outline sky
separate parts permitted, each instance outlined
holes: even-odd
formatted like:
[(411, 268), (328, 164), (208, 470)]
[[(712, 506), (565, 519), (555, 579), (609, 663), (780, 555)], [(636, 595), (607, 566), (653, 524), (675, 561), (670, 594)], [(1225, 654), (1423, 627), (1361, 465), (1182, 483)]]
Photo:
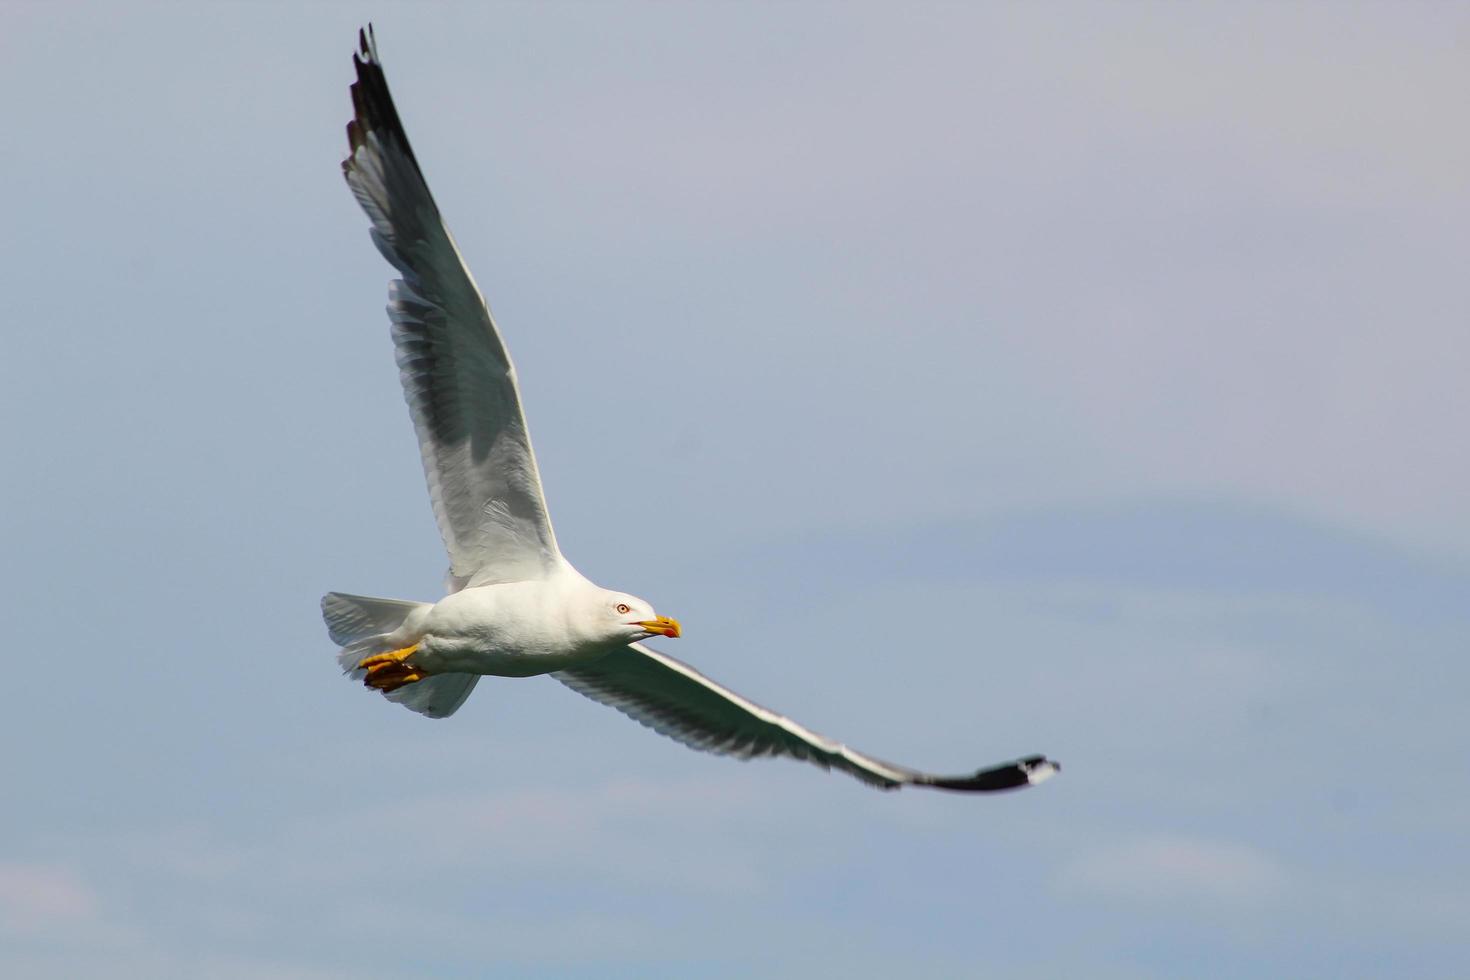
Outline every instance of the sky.
[[(1470, 9), (1450, 4), (866, 4), (89, 5), (0, 2), (6, 296), (0, 533), (10, 691), (0, 721), (0, 973), (24, 978), (917, 977), (1449, 977), (1464, 973), (1470, 912), (1470, 508), (1467, 250), (1470, 245)], [(600, 584), (645, 596), (686, 631), (661, 647), (747, 695), (878, 756), (946, 773), (1042, 751), (1065, 765), (1044, 787), (997, 797), (873, 789), (790, 761), (735, 762), (688, 751), (545, 679), (485, 681), (453, 719), (429, 722), (342, 680), (316, 606), (325, 590), (435, 599), (444, 569), (382, 313), (389, 275), (340, 176), (355, 30), (369, 18), (416, 154), (515, 356), (557, 535), (571, 562)]]

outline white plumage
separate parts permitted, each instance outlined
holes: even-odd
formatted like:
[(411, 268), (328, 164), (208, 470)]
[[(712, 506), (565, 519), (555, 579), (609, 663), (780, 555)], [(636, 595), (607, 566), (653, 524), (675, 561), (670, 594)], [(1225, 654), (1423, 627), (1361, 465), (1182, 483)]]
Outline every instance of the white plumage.
[(460, 708), (481, 675), (520, 677), (545, 674), (693, 748), (740, 757), (783, 755), (837, 768), (884, 789), (910, 784), (974, 791), (1006, 789), (1042, 781), (1059, 768), (1041, 756), (1032, 756), (959, 777), (934, 776), (866, 756), (721, 687), (692, 668), (639, 642), (652, 636), (678, 637), (679, 625), (636, 597), (603, 589), (583, 577), (562, 556), (550, 523), (511, 360), (490, 312), (439, 213), (393, 106), (370, 31), (360, 34), (344, 176), (370, 221), (372, 241), (402, 277), (390, 283), (388, 310), (402, 384), (418, 438), (433, 509), (450, 561), (448, 596), (434, 604), (331, 593), (322, 599), (323, 614), (344, 670), (412, 710), (440, 719)]

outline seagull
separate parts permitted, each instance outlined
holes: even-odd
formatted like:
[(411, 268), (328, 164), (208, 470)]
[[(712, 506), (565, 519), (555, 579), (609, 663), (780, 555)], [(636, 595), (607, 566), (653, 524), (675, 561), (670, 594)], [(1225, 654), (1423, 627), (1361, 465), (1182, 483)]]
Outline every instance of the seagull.
[(1060, 770), (1057, 764), (1037, 754), (958, 776), (937, 776), (884, 761), (825, 737), (720, 685), (691, 667), (642, 643), (652, 637), (679, 638), (682, 626), (637, 596), (602, 588), (581, 575), (561, 553), (550, 522), (513, 367), (499, 329), (430, 193), (392, 101), (370, 27), (359, 32), (344, 175), (370, 222), (371, 241), (402, 277), (390, 282), (388, 312), (402, 386), (417, 436), (434, 515), (450, 560), (445, 597), (433, 603), (330, 593), (322, 598), (321, 610), (344, 672), (399, 704), (431, 718), (448, 718), (465, 702), (481, 676), (524, 677), (548, 674), (568, 687), (694, 749), (736, 757), (785, 756), (840, 770), (878, 788), (892, 789), (907, 785), (975, 792), (1006, 790), (1042, 782)]

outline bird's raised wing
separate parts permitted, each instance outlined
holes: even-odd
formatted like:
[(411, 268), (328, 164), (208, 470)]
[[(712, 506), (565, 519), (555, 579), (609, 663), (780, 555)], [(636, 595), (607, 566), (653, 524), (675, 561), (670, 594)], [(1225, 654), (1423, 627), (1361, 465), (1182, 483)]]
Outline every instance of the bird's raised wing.
[(962, 791), (982, 792), (1019, 788), (1045, 780), (1061, 767), (1038, 754), (960, 776), (935, 776), (864, 755), (750, 701), (712, 681), (684, 663), (636, 643), (618, 649), (587, 666), (553, 673), (554, 677), (581, 694), (615, 708), (644, 725), (698, 750), (747, 758), (765, 755), (784, 755), (843, 770), (865, 782), (886, 789), (915, 785)]
[(483, 298), (438, 211), (395, 110), (371, 34), (360, 31), (355, 83), (351, 88), (356, 117), (346, 126), (351, 153), (342, 163), (347, 182), (371, 222), (371, 237), (382, 254), (403, 276), (390, 284), (388, 308), (402, 384), (417, 434), (435, 516), (451, 561), (452, 587), (544, 577), (560, 559), (547, 511), (511, 360)]

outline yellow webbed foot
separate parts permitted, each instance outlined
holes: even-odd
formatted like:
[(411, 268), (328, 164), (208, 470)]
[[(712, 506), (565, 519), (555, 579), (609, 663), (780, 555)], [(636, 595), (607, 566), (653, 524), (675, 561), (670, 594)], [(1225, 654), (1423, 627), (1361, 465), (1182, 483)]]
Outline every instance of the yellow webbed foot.
[(368, 657), (359, 662), (358, 667), (367, 671), (364, 681), (366, 686), (385, 692), (389, 692), (427, 677), (407, 660), (418, 648), (418, 643), (408, 647)]

